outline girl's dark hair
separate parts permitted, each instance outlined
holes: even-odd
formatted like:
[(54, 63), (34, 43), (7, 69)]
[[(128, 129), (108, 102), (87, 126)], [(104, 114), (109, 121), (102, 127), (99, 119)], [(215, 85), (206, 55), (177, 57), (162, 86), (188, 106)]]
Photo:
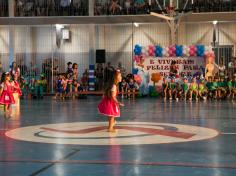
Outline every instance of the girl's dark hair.
[(11, 65), (12, 70), (13, 69), (13, 65), (16, 64), (17, 64), (14, 60)]
[(5, 82), (6, 77), (10, 75), (8, 72), (4, 72), (1, 77), (1, 83)]
[(104, 93), (105, 97), (110, 98), (111, 96), (111, 90), (113, 86), (114, 85), (118, 85), (119, 81), (118, 83), (118, 75), (121, 74), (120, 71), (116, 70), (113, 72), (112, 78), (108, 81), (107, 87), (106, 85), (105, 92)]
[(72, 67), (74, 70), (75, 66), (75, 65), (79, 65), (77, 63), (73, 63)]

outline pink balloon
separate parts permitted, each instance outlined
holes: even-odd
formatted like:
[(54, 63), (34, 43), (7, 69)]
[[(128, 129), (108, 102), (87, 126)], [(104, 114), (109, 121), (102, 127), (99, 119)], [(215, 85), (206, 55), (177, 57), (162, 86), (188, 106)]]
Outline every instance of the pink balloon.
[(194, 50), (190, 50), (190, 56), (194, 56), (195, 54)]
[(154, 51), (153, 50), (149, 48), (148, 52), (149, 56), (154, 56)]
[(138, 64), (140, 61), (140, 57), (137, 55), (135, 55), (134, 59)]
[(153, 45), (149, 45), (149, 50), (153, 50), (153, 52), (155, 47)]
[(215, 58), (215, 56), (214, 52), (210, 52), (212, 53), (209, 53), (209, 57), (211, 57)]

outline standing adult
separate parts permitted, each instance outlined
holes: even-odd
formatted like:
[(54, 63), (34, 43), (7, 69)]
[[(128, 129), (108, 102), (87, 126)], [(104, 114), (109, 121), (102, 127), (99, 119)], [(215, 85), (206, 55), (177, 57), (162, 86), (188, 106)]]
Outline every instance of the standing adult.
[(114, 70), (115, 70), (113, 66), (112, 67), (110, 62), (108, 62), (107, 65), (104, 70), (104, 82), (106, 83), (112, 79), (114, 74)]
[(226, 67), (225, 66), (223, 61), (223, 57), (222, 59), (221, 57), (220, 62), (218, 66), (219, 72), (219, 76), (222, 78), (226, 77), (225, 76)]
[(10, 68), (10, 73), (13, 78), (14, 78), (15, 75), (18, 79), (20, 75), (20, 69), (17, 65), (16, 62), (12, 62), (12, 64)]
[(170, 71), (169, 76), (172, 77), (176, 77), (178, 73), (177, 64), (176, 66), (176, 61), (172, 61), (170, 67)]
[(97, 90), (102, 90), (103, 84), (104, 73), (102, 72), (104, 71), (103, 66), (100, 62), (99, 64), (98, 62), (97, 67), (95, 71), (96, 81), (96, 86)]
[(123, 67), (121, 62), (119, 62), (118, 65), (117, 69), (120, 70), (122, 77), (123, 79), (126, 75), (126, 69)]

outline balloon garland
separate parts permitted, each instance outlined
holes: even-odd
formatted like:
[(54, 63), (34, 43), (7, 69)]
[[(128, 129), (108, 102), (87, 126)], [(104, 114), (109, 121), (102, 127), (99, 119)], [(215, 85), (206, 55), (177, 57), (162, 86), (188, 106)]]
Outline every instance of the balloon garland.
[(136, 44), (134, 48), (134, 54), (135, 52), (134, 60), (138, 63), (140, 62), (141, 58), (146, 56), (157, 57), (196, 57), (194, 56), (201, 57), (214, 57), (214, 53), (212, 49), (213, 48), (209, 46), (199, 45), (192, 45), (188, 46), (184, 45), (175, 45), (167, 47), (163, 47), (160, 45), (150, 45), (146, 47), (144, 47), (138, 44)]

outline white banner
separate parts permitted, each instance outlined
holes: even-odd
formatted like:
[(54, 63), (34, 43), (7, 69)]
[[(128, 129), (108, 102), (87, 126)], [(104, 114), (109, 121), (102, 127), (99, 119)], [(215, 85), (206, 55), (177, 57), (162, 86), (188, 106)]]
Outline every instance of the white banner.
[(160, 57), (146, 57), (144, 61), (144, 70), (150, 74), (159, 72), (162, 76), (167, 76), (169, 75), (170, 67), (172, 61), (176, 61), (178, 69), (178, 74), (181, 75), (183, 74), (187, 76), (190, 76), (196, 73), (197, 72), (201, 72), (201, 68), (204, 67), (205, 67), (205, 59), (202, 57)]

